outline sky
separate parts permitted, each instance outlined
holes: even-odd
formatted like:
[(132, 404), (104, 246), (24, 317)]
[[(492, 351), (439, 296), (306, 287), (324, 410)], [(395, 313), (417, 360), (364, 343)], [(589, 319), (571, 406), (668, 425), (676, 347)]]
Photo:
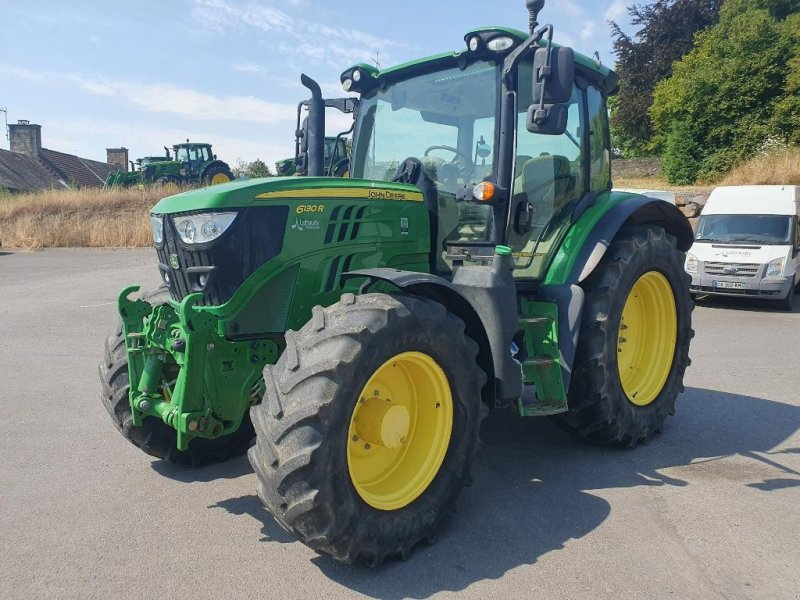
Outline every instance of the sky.
[[(440, 52), (464, 49), (464, 33), (478, 26), (501, 25), (527, 30), (527, 13), (524, 0), (461, 1), (406, 0), (402, 3), (361, 0), (137, 0), (133, 2), (0, 0), (0, 107), (6, 107), (9, 124), (23, 118), (42, 126), (42, 146), (105, 162), (107, 147), (129, 147), (130, 158), (163, 153), (163, 147), (186, 140), (210, 142), (219, 158), (233, 164), (260, 158), (272, 167), (276, 161), (293, 155), (297, 103), (309, 95), (298, 79), (303, 72), (320, 82), (325, 97), (344, 97), (338, 75), (353, 63), (377, 61), (384, 67)], [(604, 64), (614, 65), (608, 20), (617, 20), (627, 31), (627, 0), (548, 0), (539, 21), (555, 25), (555, 41), (591, 56), (597, 50)], [(328, 133), (345, 122), (331, 115)], [(8, 139), (1, 139), (0, 148), (8, 148)]]

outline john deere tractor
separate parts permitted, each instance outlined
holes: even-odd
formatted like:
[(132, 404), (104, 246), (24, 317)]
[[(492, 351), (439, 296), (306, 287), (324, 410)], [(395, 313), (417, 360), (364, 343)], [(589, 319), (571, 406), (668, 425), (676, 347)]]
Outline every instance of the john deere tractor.
[(135, 161), (130, 161), (131, 171), (118, 171), (110, 173), (105, 183), (105, 187), (133, 187), (142, 184), (142, 170), (152, 163), (163, 162), (171, 160), (168, 156), (148, 156), (139, 158)]
[(543, 0), (528, 0), (530, 33), (496, 26), (468, 31), (465, 48), (381, 70), (361, 63), (341, 75), (344, 90), (360, 95), (348, 179), (323, 178), (324, 101), (309, 80), (308, 177), (234, 182), (162, 199), (152, 210), (152, 231), (164, 288), (135, 299), (136, 285), (119, 294), (120, 327), (109, 336), (100, 370), (103, 402), (123, 435), (148, 455), (193, 466), (223, 460), (246, 451), (257, 475), (259, 496), (277, 521), (305, 544), (340, 561), (376, 564), (391, 556), (406, 557), (415, 544), (432, 537), (467, 480), (483, 417), (496, 406), (512, 406), (522, 417), (549, 416), (567, 431), (591, 443), (635, 446), (660, 432), (682, 389), (692, 332), (689, 283), (682, 264), (693, 235), (685, 218), (669, 202), (612, 191), (606, 98), (617, 91), (616, 74), (586, 57), (552, 43), (553, 28), (536, 22)]
[(188, 142), (172, 146), (172, 156), (169, 149), (165, 147), (166, 157), (146, 157), (137, 162), (139, 167), (137, 171), (112, 173), (106, 183), (106, 187), (158, 184), (177, 190), (180, 185), (214, 185), (232, 181), (234, 177), (227, 163), (217, 159), (210, 144), (200, 143), (192, 143)]

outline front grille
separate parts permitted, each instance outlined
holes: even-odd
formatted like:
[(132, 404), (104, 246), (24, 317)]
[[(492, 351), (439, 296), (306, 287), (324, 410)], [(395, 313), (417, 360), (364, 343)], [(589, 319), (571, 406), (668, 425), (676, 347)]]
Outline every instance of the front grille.
[(760, 264), (736, 263), (710, 262), (705, 262), (704, 267), (705, 273), (708, 275), (726, 277), (742, 278), (743, 279), (756, 277), (759, 273), (761, 266)]
[[(242, 208), (230, 228), (219, 238), (208, 244), (196, 245), (187, 245), (180, 240), (171, 217), (167, 215), (164, 220), (164, 240), (161, 246), (156, 248), (159, 260), (159, 267), (168, 285), (172, 298), (179, 302), (189, 294), (199, 292), (203, 294), (201, 305), (216, 306), (226, 303), (246, 279), (265, 263), (281, 253), (289, 210), (288, 205)], [(172, 265), (177, 260), (177, 269)]]

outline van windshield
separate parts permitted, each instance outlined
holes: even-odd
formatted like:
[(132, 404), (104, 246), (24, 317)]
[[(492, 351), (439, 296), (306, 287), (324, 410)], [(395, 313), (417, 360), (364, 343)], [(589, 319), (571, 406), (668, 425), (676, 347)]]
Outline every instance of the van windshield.
[(702, 215), (699, 221), (695, 241), (721, 243), (749, 243), (763, 245), (786, 245), (792, 243), (792, 217), (783, 215)]

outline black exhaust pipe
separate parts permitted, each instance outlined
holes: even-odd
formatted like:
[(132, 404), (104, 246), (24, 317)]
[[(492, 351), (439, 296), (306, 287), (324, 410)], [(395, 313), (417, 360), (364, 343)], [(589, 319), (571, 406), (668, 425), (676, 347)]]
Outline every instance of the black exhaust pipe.
[(319, 84), (303, 73), (301, 79), (302, 84), (311, 91), (312, 96), (308, 103), (308, 125), (306, 134), (308, 151), (307, 170), (308, 175), (314, 177), (324, 176), (325, 167), (324, 160), (325, 118), (325, 104)]

